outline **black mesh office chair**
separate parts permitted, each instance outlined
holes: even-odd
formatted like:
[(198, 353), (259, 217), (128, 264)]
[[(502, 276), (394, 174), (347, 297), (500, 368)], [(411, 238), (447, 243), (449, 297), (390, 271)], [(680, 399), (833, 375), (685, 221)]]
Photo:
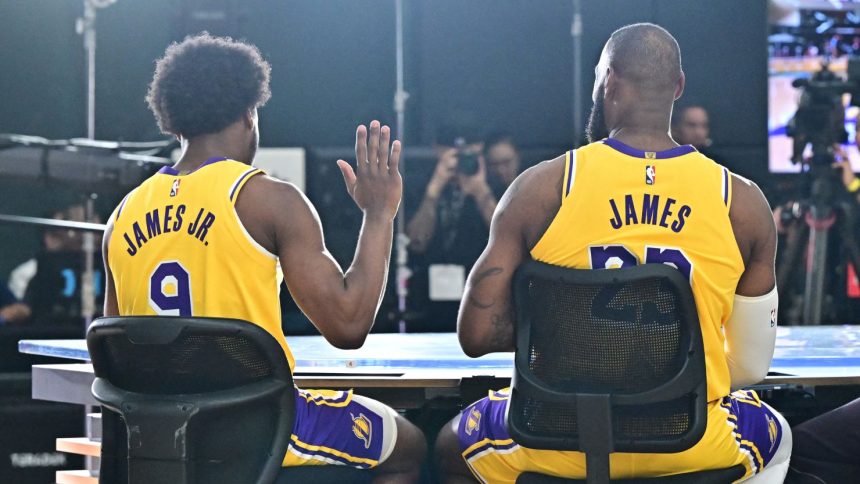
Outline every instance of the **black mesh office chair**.
[[(562, 479), (529, 473), (520, 476), (517, 483), (608, 483), (610, 452), (667, 453), (687, 450), (703, 437), (707, 420), (707, 394), (703, 344), (695, 303), (688, 281), (676, 269), (658, 263), (613, 270), (573, 270), (530, 261), (520, 266), (515, 279), (515, 298), (517, 310), (515, 370), (507, 419), (508, 429), (514, 441), (528, 448), (583, 451), (586, 455), (587, 480)], [(700, 483), (728, 483), (744, 475), (743, 465), (728, 469), (708, 471), (658, 478), (624, 480), (612, 482), (661, 484)]]
[[(295, 396), (292, 376), (280, 345), (262, 328), (244, 321), (210, 318), (145, 317), (99, 318), (87, 331), (87, 343), (96, 376), (92, 390), (94, 396), (102, 405), (103, 436), (100, 477), (101, 483), (237, 483), (316, 482), (313, 469), (280, 468), (288, 447), (295, 415)], [(333, 474), (341, 483), (369, 481), (369, 472), (343, 467), (334, 469), (318, 468), (328, 480)]]

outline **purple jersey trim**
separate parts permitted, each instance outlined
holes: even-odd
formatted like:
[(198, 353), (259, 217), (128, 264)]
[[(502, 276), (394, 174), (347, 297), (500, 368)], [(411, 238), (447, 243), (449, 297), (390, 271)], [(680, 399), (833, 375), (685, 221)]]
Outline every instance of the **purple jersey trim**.
[(497, 444), (491, 441), (485, 444), (474, 449), (467, 453), (463, 453), (464, 459), (468, 460), (486, 450), (491, 448), (497, 450), (506, 450), (511, 449), (519, 445), (512, 441), (508, 443), (501, 444)]
[(236, 194), (243, 181), (251, 175), (257, 174), (261, 171), (257, 169), (250, 169), (243, 174), (235, 184), (230, 194), (229, 198), (232, 202)]
[(124, 207), (127, 200), (131, 194), (131, 192), (130, 191), (123, 199), (120, 204), (115, 217), (114, 221), (117, 221)]
[[(646, 157), (646, 151), (637, 149), (629, 146), (613, 138), (607, 138), (603, 140), (604, 144), (626, 155), (639, 158), (652, 158), (651, 156)], [(695, 152), (696, 150), (692, 145), (682, 145), (668, 150), (654, 152), (653, 158), (661, 159), (673, 158)]]
[[(213, 157), (206, 160), (199, 166), (188, 174), (194, 173), (199, 170), (205, 166), (216, 163), (216, 162), (228, 160), (228, 157)], [(160, 174), (164, 174), (174, 176), (180, 176), (180, 172), (171, 166), (166, 166), (161, 168), (158, 172)]]
[(728, 184), (730, 179), (729, 173), (727, 169), (723, 167), (723, 196), (724, 204), (728, 207), (728, 200), (729, 188)]
[(568, 176), (566, 189), (565, 194), (566, 198), (569, 194), (571, 189), (574, 172), (574, 167), (575, 153), (572, 149), (569, 153)]

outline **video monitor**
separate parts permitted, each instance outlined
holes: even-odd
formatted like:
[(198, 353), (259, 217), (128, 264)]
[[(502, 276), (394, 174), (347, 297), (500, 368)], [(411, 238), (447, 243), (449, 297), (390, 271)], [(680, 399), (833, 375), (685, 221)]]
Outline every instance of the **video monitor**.
[[(787, 125), (797, 110), (801, 90), (791, 86), (795, 79), (812, 77), (825, 63), (829, 64), (829, 69), (843, 78), (847, 71), (849, 57), (860, 57), (860, 0), (845, 1), (829, 0), (772, 0), (769, 4), (769, 34), (768, 38), (769, 70), (768, 138), (769, 146), (769, 171), (773, 173), (797, 173), (801, 171), (801, 165), (792, 163), (792, 139), (786, 132)], [(860, 108), (849, 106), (850, 95), (846, 94), (842, 97), (845, 108), (845, 128), (848, 137), (843, 148), (855, 172), (860, 170), (860, 151), (855, 144), (857, 119)]]

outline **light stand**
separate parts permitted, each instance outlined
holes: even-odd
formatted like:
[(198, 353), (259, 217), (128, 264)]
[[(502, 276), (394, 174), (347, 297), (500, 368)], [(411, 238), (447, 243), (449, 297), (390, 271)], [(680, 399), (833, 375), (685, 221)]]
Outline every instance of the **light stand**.
[(583, 133), (582, 98), (582, 27), (581, 0), (573, 0), (573, 15), (571, 27), (573, 62), (573, 71), (572, 75), (573, 83), (573, 128), (574, 132), (573, 147), (577, 148)]
[[(95, 140), (95, 94), (96, 72), (96, 18), (97, 9), (107, 7), (116, 2), (116, 0), (84, 0), (84, 13), (82, 17), (77, 19), (76, 28), (77, 33), (82, 36), (87, 58), (87, 136), (90, 140)], [(84, 272), (82, 276), (81, 297), (81, 313), (87, 328), (95, 315), (94, 269), (96, 247), (94, 234), (88, 231), (83, 234)], [(85, 201), (85, 221), (91, 221), (95, 213), (94, 206), (95, 194), (90, 194)]]
[[(117, 0), (84, 0), (84, 17), (78, 19), (76, 26), (77, 33), (83, 36), (84, 46), (87, 56), (87, 138), (95, 140), (95, 110), (96, 58), (96, 15), (97, 9), (106, 7), (112, 4)], [(86, 331), (96, 314), (96, 299), (94, 283), (96, 245), (94, 232), (88, 231), (83, 233), (82, 248), (84, 255), (84, 268), (81, 284), (81, 313)], [(86, 197), (84, 218), (87, 223), (92, 220), (95, 213), (94, 207), (95, 192)], [(89, 418), (84, 420), (87, 436), (92, 435)], [(87, 468), (91, 469), (95, 467), (93, 460), (87, 457)], [(85, 410), (88, 415), (91, 411), (91, 407), (87, 406)], [(108, 281), (104, 280), (104, 286), (106, 289)]]
[(76, 30), (78, 34), (83, 36), (84, 48), (87, 55), (87, 137), (90, 139), (95, 139), (95, 94), (96, 72), (96, 27), (97, 9), (102, 8), (106, 8), (118, 0), (84, 0), (84, 15), (76, 20)]

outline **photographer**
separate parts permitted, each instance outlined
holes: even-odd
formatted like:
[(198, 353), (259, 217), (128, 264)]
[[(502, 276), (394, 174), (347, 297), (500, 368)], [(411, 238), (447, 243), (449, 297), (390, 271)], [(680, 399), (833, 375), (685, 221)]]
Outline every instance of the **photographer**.
[[(413, 273), (410, 282), (410, 305), (413, 311), (413, 320), (408, 323), (410, 331), (453, 331), (466, 275), (485, 247), (489, 236), (489, 225), (498, 200), (510, 182), (489, 174), (484, 152), (484, 143), (476, 128), (469, 126), (446, 126), (437, 130), (435, 149), (437, 156), (437, 163), (417, 210), (407, 225)], [(519, 164), (518, 154), (515, 163)]]
[(492, 191), (487, 181), (485, 160), (482, 152), (484, 145), (483, 140), (472, 130), (464, 129), (464, 133), (459, 135), (451, 128), (441, 129), (435, 147), (438, 159), (433, 175), (427, 186), (418, 211), (408, 224), (407, 232), (410, 239), (410, 248), (413, 252), (421, 254), (432, 250), (431, 246), (438, 246), (441, 242), (446, 252), (454, 247), (457, 238), (473, 238), (475, 228), (483, 228), (482, 232), (487, 233), (490, 221), (498, 199)]
[[(82, 324), (81, 294), (85, 269), (84, 265), (83, 232), (56, 228), (46, 228), (42, 234), (42, 246), (33, 258), (19, 265), (9, 275), (9, 289), (28, 308), (29, 324), (43, 325)], [(63, 221), (100, 223), (101, 219), (96, 213), (87, 219), (84, 204), (77, 203), (53, 212), (49, 218)], [(98, 263), (95, 268), (93, 281), (96, 298), (96, 310), (100, 312), (104, 290), (104, 275)], [(101, 247), (101, 237), (97, 236), (95, 241), (96, 247)], [(97, 261), (101, 259), (100, 253), (95, 256)]]
[(521, 155), (512, 134), (504, 132), (497, 132), (487, 136), (484, 149), (489, 182), (495, 193), (502, 194), (513, 182), (520, 173), (521, 163)]
[[(832, 166), (839, 171), (841, 180), (846, 190), (855, 197), (860, 204), (860, 178), (857, 177), (853, 171), (849, 160), (846, 153), (840, 147), (835, 150), (835, 154), (836, 161)], [(860, 140), (856, 140), (859, 150), (860, 148)]]

